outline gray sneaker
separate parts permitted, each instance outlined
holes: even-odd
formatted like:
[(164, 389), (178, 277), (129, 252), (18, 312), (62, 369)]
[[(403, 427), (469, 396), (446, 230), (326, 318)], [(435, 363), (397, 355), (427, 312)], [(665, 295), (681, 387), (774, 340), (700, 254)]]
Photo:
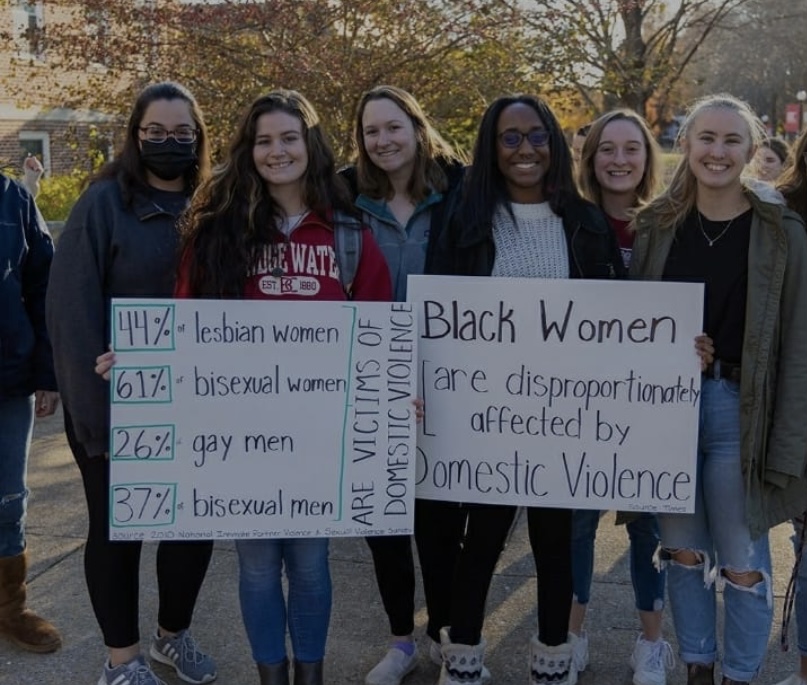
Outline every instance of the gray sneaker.
[(100, 678), (97, 685), (166, 685), (163, 681), (156, 676), (143, 657), (139, 655), (135, 659), (131, 661), (113, 668), (112, 668), (107, 660)]
[(200, 650), (188, 630), (182, 630), (174, 637), (167, 636), (163, 637), (155, 635), (152, 640), (149, 653), (151, 658), (159, 662), (173, 667), (178, 677), (184, 681), (196, 685), (201, 685), (214, 681), (218, 675), (214, 660)]

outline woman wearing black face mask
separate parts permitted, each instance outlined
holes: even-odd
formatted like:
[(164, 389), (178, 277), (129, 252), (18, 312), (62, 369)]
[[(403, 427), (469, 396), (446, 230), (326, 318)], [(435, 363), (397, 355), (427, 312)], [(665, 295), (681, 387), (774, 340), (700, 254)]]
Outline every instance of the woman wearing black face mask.
[[(203, 119), (195, 99), (185, 88), (173, 83), (160, 83), (147, 87), (138, 97), (129, 120), (126, 141), (117, 159), (103, 167), (74, 207), (59, 242), (58, 254), (53, 263), (47, 297), (47, 321), (52, 340), (57, 379), (62, 394), (68, 441), (82, 475), (89, 514), (89, 529), (85, 555), (85, 573), (91, 601), (109, 653), (98, 685), (163, 685), (141, 654), (138, 626), (139, 542), (109, 542), (106, 531), (109, 518), (109, 443), (108, 384), (94, 372), (95, 358), (109, 347), (109, 300), (114, 297), (172, 297), (178, 234), (176, 223), (194, 189), (209, 172), (208, 140)], [(185, 542), (161, 542), (157, 552), (159, 611), (150, 649), (151, 657), (174, 668), (186, 683), (208, 683), (216, 678), (216, 668), (212, 659), (199, 650), (188, 631), (196, 599), (210, 560), (213, 543)]]

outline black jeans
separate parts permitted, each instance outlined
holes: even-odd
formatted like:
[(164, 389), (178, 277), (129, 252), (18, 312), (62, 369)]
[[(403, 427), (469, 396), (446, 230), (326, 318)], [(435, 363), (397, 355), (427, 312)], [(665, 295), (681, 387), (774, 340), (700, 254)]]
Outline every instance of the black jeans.
[[(88, 455), (76, 438), (69, 414), (65, 409), (64, 414), (67, 439), (82, 476), (89, 515), (89, 527), (84, 559), (85, 577), (93, 609), (108, 648), (124, 648), (139, 642), (139, 570), (141, 541), (110, 542), (108, 538), (109, 508), (109, 461), (102, 455)], [(189, 627), (198, 594), (207, 571), (213, 548), (213, 542), (159, 542), (157, 554), (157, 576), (159, 595), (158, 625), (169, 632), (178, 632)]]
[[(466, 511), (457, 503), (415, 499), (415, 541), (417, 545), (428, 615), (427, 634), (438, 643), (440, 628), (449, 625), (452, 581), (457, 558), (460, 552), (465, 527)], [(415, 574), (411, 538), (405, 536), (371, 536), (366, 538), (373, 557), (376, 578), (383, 604), (389, 620), (391, 634), (395, 636), (408, 636), (414, 631), (414, 614)]]
[(548, 508), (527, 508), (529, 536), (537, 574), (538, 628), (539, 639), (548, 646), (555, 646), (565, 643), (568, 638), (568, 621), (573, 597), (571, 540), (572, 510)]

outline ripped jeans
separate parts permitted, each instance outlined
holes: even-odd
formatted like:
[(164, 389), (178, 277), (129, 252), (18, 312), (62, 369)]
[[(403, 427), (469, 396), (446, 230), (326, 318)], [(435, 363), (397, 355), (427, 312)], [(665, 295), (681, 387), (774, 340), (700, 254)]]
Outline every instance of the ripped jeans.
[(27, 484), (27, 464), (32, 434), (34, 415), (34, 395), (17, 397), (0, 398), (0, 557), (10, 557), (20, 555), (25, 549), (24, 527), (28, 495)]
[[(666, 572), (655, 567), (654, 558), (659, 541), (659, 530), (656, 514), (643, 512), (627, 523), (626, 527), (630, 542), (630, 574), (634, 591), (636, 610), (648, 612), (663, 610), (664, 605)], [(574, 599), (581, 605), (587, 605), (590, 599), (594, 564), (594, 551), (596, 534), (602, 512), (595, 510), (574, 510), (572, 522), (572, 570)]]
[[(686, 663), (713, 663), (718, 657), (716, 634), (716, 589), (722, 588), (725, 619), (722, 673), (736, 681), (751, 681), (758, 673), (764, 660), (773, 617), (770, 548), (767, 534), (752, 541), (745, 515), (745, 489), (740, 456), (740, 429), (739, 384), (725, 379), (716, 380), (703, 377), (698, 446), (698, 467), (695, 514), (659, 514), (663, 559), (667, 560), (669, 598), (682, 660)], [(723, 569), (736, 572), (759, 572), (764, 579), (749, 588), (730, 582), (723, 573)], [(687, 566), (670, 559), (670, 551), (693, 550), (702, 556), (703, 562), (695, 566)]]

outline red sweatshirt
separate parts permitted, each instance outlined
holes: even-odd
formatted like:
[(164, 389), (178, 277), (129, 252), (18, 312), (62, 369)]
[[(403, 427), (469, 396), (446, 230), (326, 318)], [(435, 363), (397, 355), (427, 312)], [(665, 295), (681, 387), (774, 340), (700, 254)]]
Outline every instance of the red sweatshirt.
[[(331, 224), (310, 211), (287, 240), (267, 246), (255, 269), (247, 279), (242, 299), (291, 300), (348, 300), (342, 287), (334, 246), (334, 232)], [(352, 287), (352, 299), (358, 301), (392, 301), (391, 277), (385, 260), (370, 231), (364, 228), (360, 260)], [(174, 296), (181, 299), (194, 297), (189, 284), (189, 254), (183, 256)]]

